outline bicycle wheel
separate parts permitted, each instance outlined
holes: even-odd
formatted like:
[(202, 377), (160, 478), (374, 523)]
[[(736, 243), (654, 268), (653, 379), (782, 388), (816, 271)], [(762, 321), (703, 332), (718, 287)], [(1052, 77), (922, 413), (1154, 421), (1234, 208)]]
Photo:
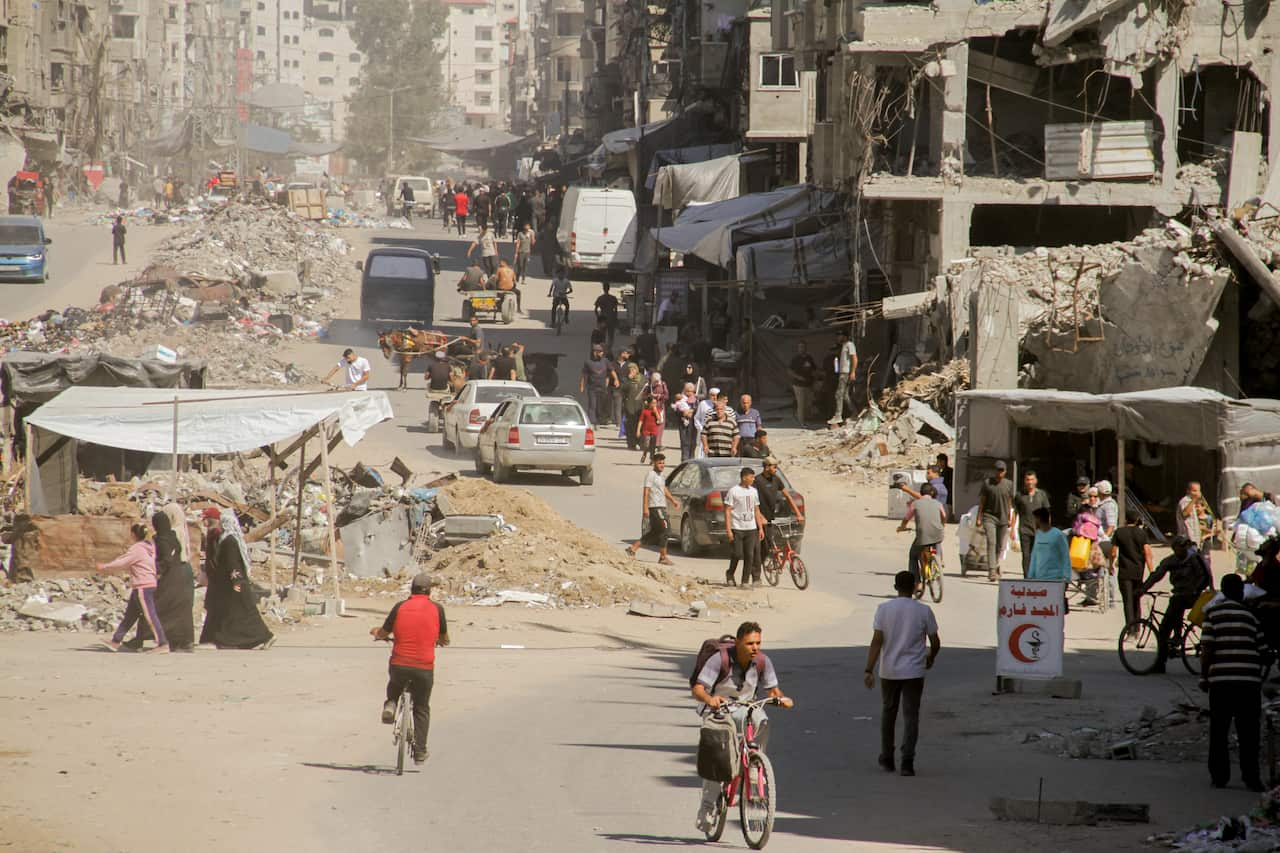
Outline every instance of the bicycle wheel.
[(1146, 675), (1155, 669), (1159, 660), (1159, 637), (1157, 624), (1152, 619), (1138, 618), (1129, 622), (1121, 632), (1118, 643), (1118, 649), (1121, 663), (1128, 672), (1135, 675)]
[(762, 567), (764, 578), (770, 586), (779, 586), (782, 571), (781, 560), (776, 552), (769, 555), (764, 561)]
[(927, 585), (933, 602), (940, 603), (943, 598), (943, 574), (941, 565), (937, 562), (936, 557), (929, 558), (929, 570), (927, 576)]
[(1185, 622), (1182, 641), (1182, 662), (1189, 673), (1198, 677), (1201, 671), (1200, 653), (1202, 648), (1200, 628), (1192, 623)]
[(403, 775), (406, 752), (411, 735), (412, 718), (409, 698), (407, 694), (402, 693), (397, 705), (396, 718), (394, 729), (394, 737), (397, 749), (396, 775)]
[(716, 803), (716, 811), (713, 817), (712, 824), (712, 828), (704, 832), (707, 841), (712, 842), (717, 842), (722, 837), (727, 820), (728, 802), (722, 787)]
[(740, 803), (740, 815), (744, 839), (751, 849), (761, 850), (768, 841), (773, 826), (776, 804), (776, 796), (771, 765), (768, 759), (763, 753), (756, 751), (749, 754), (742, 784)]
[(806, 566), (798, 554), (793, 553), (789, 562), (789, 567), (792, 580), (796, 587), (801, 590), (806, 589), (809, 585), (809, 577)]

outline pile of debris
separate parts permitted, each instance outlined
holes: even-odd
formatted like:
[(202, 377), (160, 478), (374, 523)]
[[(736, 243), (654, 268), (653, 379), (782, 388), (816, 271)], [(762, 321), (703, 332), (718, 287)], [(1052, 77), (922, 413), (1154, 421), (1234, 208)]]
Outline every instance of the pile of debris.
[(1229, 850), (1244, 853), (1264, 853), (1280, 849), (1280, 786), (1261, 794), (1256, 808), (1248, 814), (1230, 817), (1226, 816), (1188, 831), (1155, 835), (1148, 838), (1146, 843), (1188, 853), (1224, 853)]
[(1114, 728), (1078, 727), (1063, 734), (1043, 730), (1026, 734), (1023, 740), (1067, 758), (1082, 759), (1150, 760), (1170, 762), (1206, 761), (1208, 751), (1208, 711), (1194, 704), (1180, 703), (1162, 715), (1155, 706), (1144, 706), (1138, 719)]
[(956, 393), (969, 387), (968, 361), (964, 359), (955, 359), (943, 365), (929, 364), (917, 368), (894, 386), (883, 392), (878, 403), (874, 402), (855, 420), (842, 427), (810, 434), (800, 458), (839, 473), (864, 471), (868, 468), (903, 467), (905, 457), (918, 457), (923, 451), (931, 455), (948, 451), (955, 434), (950, 421), (954, 416)]
[(124, 578), (112, 575), (82, 578), (48, 579), (0, 585), (0, 632), (55, 630), (84, 630), (113, 631), (122, 616), (129, 593)]

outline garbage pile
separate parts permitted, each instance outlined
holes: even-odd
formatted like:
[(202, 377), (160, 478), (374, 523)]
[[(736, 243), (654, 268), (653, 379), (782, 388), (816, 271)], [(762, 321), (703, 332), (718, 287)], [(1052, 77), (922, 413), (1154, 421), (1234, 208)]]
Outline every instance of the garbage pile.
[(955, 434), (950, 421), (954, 418), (955, 394), (969, 386), (968, 360), (956, 359), (942, 365), (929, 364), (918, 367), (893, 387), (885, 390), (858, 418), (839, 428), (809, 434), (801, 460), (841, 473), (864, 471), (869, 467), (902, 467), (903, 457), (946, 452)]
[(1150, 705), (1143, 707), (1138, 719), (1110, 729), (1098, 727), (1078, 727), (1064, 733), (1041, 730), (1027, 734), (1023, 740), (1066, 758), (1081, 759), (1148, 760), (1171, 762), (1206, 761), (1208, 751), (1208, 710), (1194, 704), (1180, 703), (1165, 713)]
[(1264, 853), (1280, 849), (1280, 786), (1261, 794), (1256, 808), (1246, 815), (1224, 816), (1191, 830), (1178, 833), (1163, 833), (1149, 837), (1146, 843), (1188, 853), (1224, 853), (1229, 850), (1244, 853)]

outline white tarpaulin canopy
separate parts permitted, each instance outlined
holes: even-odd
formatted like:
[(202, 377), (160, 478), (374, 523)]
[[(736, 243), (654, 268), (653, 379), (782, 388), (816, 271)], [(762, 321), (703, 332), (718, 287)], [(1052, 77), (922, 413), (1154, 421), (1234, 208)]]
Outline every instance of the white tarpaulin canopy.
[[(632, 127), (605, 133), (602, 138), (602, 146), (608, 154), (623, 154), (629, 151), (637, 145), (641, 138), (641, 129)], [(670, 124), (675, 119), (667, 119), (645, 125), (643, 131), (644, 135), (652, 135), (662, 128)]]
[(741, 168), (740, 158), (738, 153), (695, 163), (664, 165), (658, 170), (654, 188), (653, 200), (655, 205), (666, 209), (679, 210), (691, 204), (716, 202), (739, 197)]
[(373, 425), (394, 417), (388, 397), (383, 391), (349, 392), (284, 392), (269, 390), (214, 389), (169, 389), (77, 386), (66, 389), (25, 420), (34, 427), (94, 444), (143, 452), (172, 453), (174, 444), (174, 398), (177, 398), (177, 450), (179, 454), (215, 454), (245, 451), (293, 437), (336, 414), (344, 441), (353, 447)]

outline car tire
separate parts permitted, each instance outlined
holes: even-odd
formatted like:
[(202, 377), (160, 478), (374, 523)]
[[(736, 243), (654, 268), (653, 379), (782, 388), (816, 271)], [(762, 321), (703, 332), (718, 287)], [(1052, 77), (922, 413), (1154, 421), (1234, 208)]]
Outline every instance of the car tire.
[(692, 522), (690, 518), (686, 513), (681, 519), (679, 540), (680, 544), (680, 548), (683, 554), (690, 557), (697, 556), (701, 549), (694, 538)]
[(579, 481), (582, 486), (589, 486), (594, 484), (594, 474), (593, 467), (588, 466), (580, 469), (579, 476)]
[(510, 478), (511, 470), (506, 466), (498, 462), (495, 456), (495, 460), (492, 467), (492, 478), (495, 483), (504, 483), (508, 482)]

